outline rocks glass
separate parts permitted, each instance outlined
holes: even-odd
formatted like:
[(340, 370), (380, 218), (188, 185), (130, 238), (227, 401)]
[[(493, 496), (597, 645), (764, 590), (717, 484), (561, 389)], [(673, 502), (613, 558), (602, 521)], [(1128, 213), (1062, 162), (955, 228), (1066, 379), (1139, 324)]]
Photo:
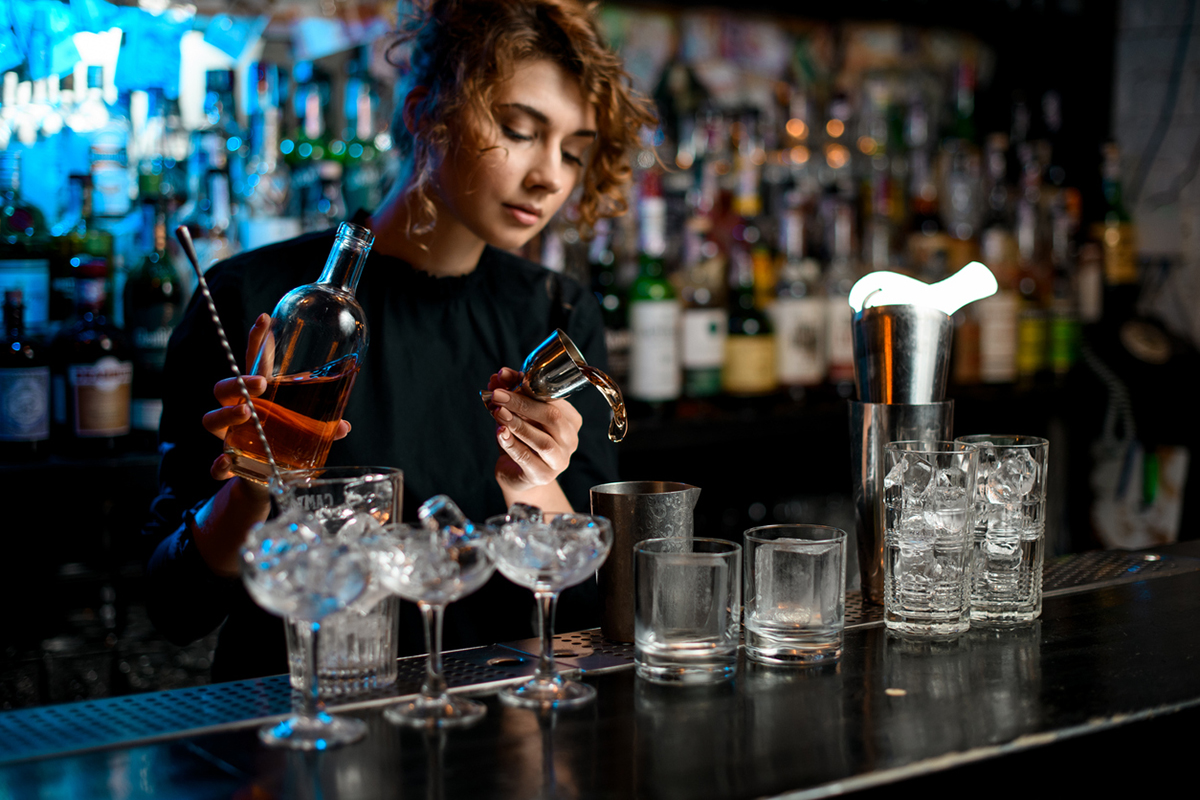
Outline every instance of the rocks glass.
[(745, 532), (745, 570), (744, 632), (746, 653), (753, 660), (770, 664), (812, 664), (837, 660), (842, 652), (845, 600), (846, 532), (840, 529), (821, 525), (781, 524), (753, 528)]
[(1031, 621), (1040, 615), (1045, 536), (1046, 479), (1049, 445), (1046, 439), (1030, 436), (984, 434), (960, 437), (956, 441), (974, 444), (979, 448), (975, 501), (974, 548), (971, 619), (992, 624), (1014, 624)]
[(646, 540), (636, 545), (634, 553), (635, 605), (635, 664), (637, 676), (655, 683), (716, 683), (733, 677), (736, 671), (741, 615), (741, 547), (735, 543), (714, 539), (673, 537)]
[[(323, 648), (317, 661), (322, 697), (348, 696), (394, 686), (397, 676), (399, 600), (373, 578), (361, 597), (344, 610), (326, 618), (322, 628)], [(359, 540), (379, 534), (382, 526), (399, 519), (402, 501), (403, 475), (399, 468), (350, 466), (288, 471), (282, 474), (282, 507), (310, 514), (315, 527), (336, 540)], [(302, 620), (288, 620), (286, 627), (291, 683), (297, 690), (307, 686), (307, 652), (311, 647), (311, 628)], [(379, 525), (362, 524), (367, 520), (358, 515), (367, 515)]]
[(971, 547), (978, 450), (974, 444), (940, 441), (902, 441), (885, 444), (883, 492), (885, 511), (884, 599), (886, 628), (899, 633), (936, 636), (957, 635), (970, 628)]
[(518, 505), (506, 515), (490, 518), (488, 523), (499, 531), (492, 541), (493, 554), (500, 572), (511, 581), (533, 590), (540, 614), (539, 629), (541, 643), (539, 663), (533, 679), (518, 686), (506, 688), (500, 692), (500, 700), (509, 705), (531, 708), (574, 708), (592, 701), (596, 693), (593, 686), (563, 678), (556, 670), (552, 640), (554, 613), (560, 591), (582, 582), (595, 573), (608, 555), (613, 539), (612, 526), (607, 518), (578, 514), (560, 514), (547, 522), (536, 508)]

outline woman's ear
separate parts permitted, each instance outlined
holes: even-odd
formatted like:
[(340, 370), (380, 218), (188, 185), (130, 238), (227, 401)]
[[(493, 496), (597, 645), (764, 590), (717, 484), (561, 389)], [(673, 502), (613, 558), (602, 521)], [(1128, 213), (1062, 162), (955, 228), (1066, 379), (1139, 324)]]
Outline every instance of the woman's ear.
[(418, 106), (428, 97), (429, 91), (428, 87), (422, 86), (416, 86), (409, 91), (404, 101), (402, 113), (402, 117), (405, 127), (409, 133), (415, 137), (416, 133), (416, 121), (418, 110)]

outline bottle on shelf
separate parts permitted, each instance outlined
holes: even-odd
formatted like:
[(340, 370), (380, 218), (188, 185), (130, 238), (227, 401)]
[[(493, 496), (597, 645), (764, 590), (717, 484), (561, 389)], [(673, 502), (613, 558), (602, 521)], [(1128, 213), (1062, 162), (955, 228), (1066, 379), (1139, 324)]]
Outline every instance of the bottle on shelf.
[(0, 152), (0, 291), (21, 290), (26, 308), (25, 323), (33, 332), (44, 332), (47, 328), (50, 316), (50, 266), (52, 243), (44, 216), (40, 209), (22, 198), (20, 190), (21, 151), (13, 149)]
[(682, 376), (679, 340), (681, 304), (674, 288), (665, 276), (664, 254), (666, 249), (666, 207), (657, 173), (648, 172), (643, 175), (642, 194), (639, 205), (640, 234), (639, 275), (629, 289), (628, 312), (630, 335), (630, 370), (627, 394), (632, 400), (655, 404), (677, 401), (682, 391)]
[(834, 202), (832, 257), (827, 267), (824, 279), (826, 296), (826, 322), (827, 376), (830, 383), (849, 386), (854, 376), (854, 358), (852, 324), (853, 314), (848, 301), (850, 291), (858, 277), (858, 271), (853, 252), (853, 205), (844, 198), (836, 198)]
[(381, 200), (382, 158), (375, 144), (375, 107), (377, 100), (375, 90), (367, 76), (366, 70), (359, 67), (359, 73), (347, 81), (345, 105), (347, 124), (342, 193), (345, 211), (352, 214), (360, 210), (373, 211)]
[(163, 371), (169, 339), (183, 311), (182, 294), (178, 273), (170, 257), (167, 244), (165, 207), (159, 197), (143, 193), (143, 231), (148, 233), (143, 244), (144, 258), (128, 276), (124, 288), (125, 327), (133, 346), (134, 372), (131, 406), (131, 426), (141, 443), (155, 445), (162, 411)]
[(776, 332), (777, 366), (780, 385), (793, 389), (818, 385), (824, 382), (826, 375), (826, 302), (820, 281), (820, 266), (816, 260), (806, 255), (804, 210), (794, 201), (784, 214), (782, 234), (782, 249), (784, 256), (776, 298), (770, 308), (772, 322)]
[(23, 319), (24, 306), (22, 292), (18, 290), (4, 291), (3, 336), (0, 340), (0, 463), (32, 460), (46, 455), (50, 436), (51, 382), (49, 362), (45, 347), (37, 338), (27, 335)]
[(679, 293), (684, 304), (681, 327), (681, 361), (683, 372), (683, 395), (693, 398), (712, 397), (721, 393), (721, 377), (725, 354), (725, 342), (728, 331), (728, 312), (725, 305), (725, 260), (716, 243), (708, 235), (711, 223), (707, 215), (695, 214), (688, 220), (684, 234), (684, 254)]
[(629, 370), (630, 339), (626, 297), (627, 288), (620, 285), (617, 267), (617, 256), (614, 240), (616, 230), (612, 221), (608, 219), (600, 219), (595, 225), (593, 238), (588, 247), (588, 259), (592, 277), (592, 289), (600, 305), (604, 325), (609, 375), (620, 385), (625, 385)]
[[(271, 327), (251, 371), (267, 378), (267, 391), (253, 402), (279, 470), (323, 467), (366, 350), (369, 338), (365, 315), (354, 294), (374, 237), (368, 229), (343, 222), (318, 282), (298, 287), (282, 297), (272, 314)], [(233, 458), (232, 472), (253, 481), (266, 482), (272, 473), (252, 419), (227, 431), (224, 451)], [(328, 320), (342, 321), (332, 326)]]
[(108, 262), (102, 258), (87, 257), (86, 253), (78, 258), (75, 277), (76, 311), (74, 323), (58, 333), (52, 344), (53, 417), (59, 432), (57, 436), (64, 450), (77, 455), (113, 454), (123, 447), (130, 430), (130, 408), (133, 373), (132, 352), (123, 333), (110, 323), (106, 312), (108, 285)]
[(756, 396), (770, 394), (778, 388), (775, 335), (770, 319), (758, 306), (756, 301), (755, 260), (770, 257), (757, 228), (749, 223), (735, 228), (729, 263), (729, 323), (722, 377), (722, 388), (726, 394), (737, 396)]

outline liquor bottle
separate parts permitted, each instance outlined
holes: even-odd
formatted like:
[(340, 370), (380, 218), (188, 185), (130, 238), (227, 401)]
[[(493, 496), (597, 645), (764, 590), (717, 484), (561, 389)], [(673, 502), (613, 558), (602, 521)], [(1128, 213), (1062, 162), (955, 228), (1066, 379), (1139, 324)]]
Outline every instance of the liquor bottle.
[(592, 289), (601, 307), (601, 313), (604, 325), (609, 374), (620, 386), (626, 383), (629, 370), (630, 338), (626, 297), (627, 288), (620, 285), (617, 267), (617, 248), (613, 246), (616, 233), (612, 220), (602, 219), (595, 224), (593, 238), (589, 245), (588, 258), (592, 276)]
[(820, 267), (817, 261), (805, 255), (805, 234), (803, 209), (794, 204), (785, 214), (782, 238), (784, 262), (780, 272), (777, 295), (770, 309), (776, 336), (778, 377), (781, 385), (789, 387), (806, 387), (821, 384), (826, 376), (825, 316), (826, 304), (820, 284)]
[(644, 179), (640, 204), (640, 236), (639, 275), (630, 288), (628, 310), (631, 338), (628, 394), (631, 399), (656, 404), (677, 400), (681, 394), (682, 382), (679, 336), (681, 305), (674, 288), (664, 275), (666, 205), (656, 173), (647, 173)]
[(280, 141), (281, 110), (279, 100), (279, 70), (274, 64), (259, 63), (255, 69), (256, 89), (252, 96), (254, 104), (250, 154), (247, 166), (246, 199), (244, 206), (248, 211), (240, 220), (239, 240), (244, 249), (252, 249), (296, 236), (301, 232), (300, 219), (290, 216), (291, 174), (281, 158)]
[(681, 361), (683, 372), (683, 395), (694, 398), (712, 397), (721, 393), (721, 376), (725, 355), (725, 342), (728, 331), (728, 312), (725, 306), (725, 260), (718, 246), (708, 235), (712, 223), (705, 214), (696, 214), (687, 223), (684, 242), (684, 263), (680, 292), (684, 305), (682, 317)]
[(87, 93), (86, 107), (91, 127), (86, 133), (88, 141), (90, 170), (93, 187), (93, 212), (97, 217), (124, 218), (131, 211), (131, 178), (128, 155), (130, 129), (129, 122), (119, 111), (118, 107), (105, 102), (103, 95), (104, 75), (102, 67), (92, 66), (87, 69)]
[(22, 291), (26, 308), (25, 323), (34, 332), (44, 331), (48, 323), (49, 313), (51, 241), (42, 211), (20, 197), (20, 175), (21, 151), (7, 150), (0, 153), (0, 292), (16, 289)]
[(348, 81), (346, 89), (347, 146), (344, 161), (344, 173), (342, 190), (345, 210), (352, 214), (360, 210), (373, 211), (381, 200), (382, 159), (375, 145), (374, 113), (375, 93), (369, 81), (364, 77), (358, 77)]
[(27, 336), (23, 320), (24, 305), (21, 290), (9, 290), (4, 293), (3, 336), (0, 340), (0, 462), (23, 461), (45, 456), (50, 435), (50, 368), (45, 349), (36, 338)]
[(825, 273), (826, 314), (827, 377), (831, 383), (848, 385), (854, 379), (854, 358), (852, 324), (852, 312), (848, 300), (850, 291), (859, 274), (853, 256), (853, 206), (846, 199), (836, 199), (834, 208), (832, 257)]
[(756, 302), (755, 271), (755, 259), (769, 256), (759, 238), (757, 229), (751, 225), (744, 225), (740, 237), (735, 234), (731, 248), (729, 268), (730, 276), (729, 323), (722, 377), (722, 388), (726, 394), (738, 396), (753, 396), (770, 394), (778, 388), (777, 369), (774, 330), (767, 315), (759, 309)]
[[(342, 224), (318, 282), (302, 285), (283, 296), (272, 313), (271, 330), (257, 356), (252, 372), (268, 379), (265, 393), (254, 401), (254, 407), (265, 432), (275, 463), (280, 470), (320, 467), (325, 463), (338, 423), (342, 416), (368, 344), (367, 321), (354, 293), (374, 237), (369, 230), (349, 223)], [(266, 482), (272, 474), (252, 419), (227, 431), (224, 451), (233, 458), (233, 473), (257, 482)]]
[(126, 330), (132, 342), (135, 367), (131, 403), (131, 425), (137, 437), (145, 444), (155, 444), (162, 410), (163, 373), (168, 343), (172, 332), (182, 314), (182, 293), (177, 272), (170, 258), (167, 247), (165, 208), (159, 198), (142, 193), (144, 228), (149, 234), (143, 246), (146, 256), (129, 275), (124, 286)]
[(52, 344), (53, 414), (64, 449), (77, 454), (110, 454), (122, 446), (130, 430), (130, 406), (133, 371), (132, 352), (123, 333), (109, 322), (105, 310), (107, 302), (108, 263), (102, 258), (80, 258), (75, 277), (76, 311), (74, 324), (59, 332)]

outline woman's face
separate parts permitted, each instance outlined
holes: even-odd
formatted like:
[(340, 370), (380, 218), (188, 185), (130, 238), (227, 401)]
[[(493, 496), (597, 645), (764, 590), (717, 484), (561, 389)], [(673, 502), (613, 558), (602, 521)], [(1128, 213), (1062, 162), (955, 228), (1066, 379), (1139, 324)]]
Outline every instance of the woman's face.
[(478, 238), (502, 249), (515, 249), (525, 244), (554, 216), (582, 176), (596, 133), (595, 108), (584, 100), (577, 79), (549, 60), (533, 60), (519, 64), (510, 78), (496, 87), (494, 113), (495, 121), (478, 122), (480, 150), (469, 147), (453, 148), (437, 169), (436, 192), (440, 222), (445, 211)]

